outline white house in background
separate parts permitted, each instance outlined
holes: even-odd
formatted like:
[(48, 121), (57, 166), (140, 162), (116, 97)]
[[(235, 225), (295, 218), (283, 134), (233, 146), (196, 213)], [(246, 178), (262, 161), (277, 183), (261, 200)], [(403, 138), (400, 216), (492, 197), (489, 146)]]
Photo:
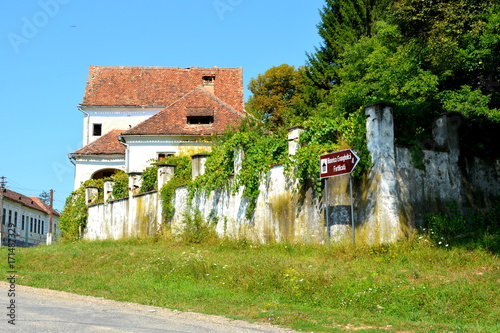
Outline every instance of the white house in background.
[(118, 170), (129, 172), (142, 172), (151, 159), (160, 159), (165, 156), (182, 152), (193, 153), (210, 148), (210, 137), (222, 133), (227, 126), (237, 126), (245, 115), (244, 106), (242, 68), (215, 68), (193, 67), (189, 68), (151, 67), (110, 67), (90, 66), (83, 102), (78, 107), (84, 113), (83, 128), (84, 147), (68, 155), (75, 167), (75, 190), (84, 180), (108, 177)]
[[(28, 197), (19, 193), (0, 187), (1, 229), (2, 242), (4, 246), (9, 233), (9, 225), (13, 225), (15, 230), (16, 246), (33, 246), (46, 243), (46, 239), (50, 226), (50, 220), (51, 208), (36, 197)], [(58, 235), (58, 225), (59, 213), (52, 208), (52, 233)]]

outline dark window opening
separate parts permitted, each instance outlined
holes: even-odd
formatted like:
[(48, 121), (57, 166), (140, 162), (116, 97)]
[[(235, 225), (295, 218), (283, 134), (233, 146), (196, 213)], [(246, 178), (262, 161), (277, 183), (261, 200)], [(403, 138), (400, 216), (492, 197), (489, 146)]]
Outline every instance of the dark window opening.
[(103, 178), (109, 178), (114, 175), (115, 172), (111, 171), (103, 171)]
[(203, 85), (206, 86), (213, 86), (215, 82), (215, 76), (203, 76)]
[(102, 124), (93, 124), (93, 136), (101, 136), (102, 134)]
[(164, 161), (167, 157), (172, 156), (175, 154), (173, 153), (158, 153), (157, 156), (157, 160), (160, 161)]
[(187, 123), (190, 124), (212, 124), (214, 121), (214, 117), (212, 116), (188, 116), (187, 119)]

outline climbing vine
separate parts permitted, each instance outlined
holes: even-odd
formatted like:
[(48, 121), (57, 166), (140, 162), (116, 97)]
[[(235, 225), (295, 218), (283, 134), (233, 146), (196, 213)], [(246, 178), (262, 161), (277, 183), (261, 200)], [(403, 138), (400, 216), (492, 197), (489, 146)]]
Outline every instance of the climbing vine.
[(152, 160), (150, 166), (146, 167), (142, 174), (142, 182), (141, 187), (139, 191), (141, 193), (143, 193), (156, 190), (158, 185), (158, 175), (157, 177), (158, 169), (157, 162)]
[(98, 202), (103, 202), (103, 179), (98, 180), (88, 180), (82, 183), (82, 185), (67, 198), (59, 219), (59, 225), (61, 232), (62, 241), (73, 241), (78, 240), (81, 236), (81, 232), (86, 225), (88, 214), (88, 207), (85, 201), (85, 192), (87, 186), (94, 186), (98, 188)]
[(288, 176), (298, 178), (299, 182), (302, 186), (311, 186), (315, 191), (319, 193), (321, 189), (321, 181), (319, 177), (320, 170), (319, 163), (320, 155), (349, 148), (353, 149), (360, 158), (360, 162), (352, 174), (355, 177), (360, 177), (363, 173), (371, 164), (369, 155), (366, 145), (366, 132), (364, 110), (360, 109), (347, 115), (344, 114), (336, 117), (326, 116), (319, 114), (304, 122), (303, 126), (304, 130), (299, 139), (300, 147), (295, 155), (290, 157), (286, 164), (286, 169)]
[(119, 171), (114, 174), (111, 178), (113, 182), (112, 200), (113, 199), (120, 199), (128, 197), (129, 193), (128, 192), (128, 174), (127, 174), (123, 171)]
[[(255, 208), (256, 200), (260, 192), (259, 187), (260, 181), (273, 165), (285, 162), (287, 149), (286, 132), (283, 128), (279, 128), (272, 132), (266, 132), (263, 127), (249, 120), (244, 122), (238, 131), (227, 131), (216, 144), (211, 155), (207, 160), (205, 166), (205, 173), (196, 179), (193, 188), (208, 192), (217, 188), (230, 189), (233, 194), (243, 187), (243, 197), (248, 199), (247, 218), (251, 217)], [(242, 152), (243, 156), (241, 168), (238, 173), (234, 176), (234, 164), (235, 152)]]
[(162, 203), (162, 211), (163, 223), (170, 223), (174, 215), (175, 211), (174, 203), (173, 200), (176, 186), (186, 185), (191, 182), (192, 174), (191, 168), (192, 168), (190, 155), (178, 155), (168, 156), (162, 163), (175, 165), (174, 177), (161, 188), (159, 192)]

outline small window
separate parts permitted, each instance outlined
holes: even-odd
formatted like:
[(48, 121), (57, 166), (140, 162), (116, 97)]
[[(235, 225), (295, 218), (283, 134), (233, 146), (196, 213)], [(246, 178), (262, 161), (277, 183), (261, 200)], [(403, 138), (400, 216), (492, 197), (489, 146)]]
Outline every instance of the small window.
[(188, 116), (187, 119), (187, 123), (190, 124), (212, 124), (214, 121), (214, 117), (212, 116)]
[(171, 152), (159, 152), (161, 153), (157, 153), (157, 160), (160, 161), (164, 161), (167, 157), (172, 156), (175, 154)]
[(101, 136), (102, 134), (102, 124), (98, 124), (96, 123), (94, 124), (93, 125), (93, 136)]
[(213, 86), (215, 82), (215, 76), (203, 76), (203, 85), (206, 86)]

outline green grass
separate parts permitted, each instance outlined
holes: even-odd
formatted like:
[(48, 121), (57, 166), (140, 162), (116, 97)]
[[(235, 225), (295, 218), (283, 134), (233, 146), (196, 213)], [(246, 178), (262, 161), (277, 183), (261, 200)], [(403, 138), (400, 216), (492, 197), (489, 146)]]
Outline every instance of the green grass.
[[(500, 261), (498, 256), (481, 250), (450, 249), (433, 246), (426, 238), (417, 241), (371, 247), (295, 245), (287, 244), (256, 245), (245, 242), (220, 241), (207, 244), (187, 245), (172, 241), (142, 240), (66, 243), (27, 249), (16, 248), (18, 284), (60, 290), (187, 311), (193, 311), (261, 322), (266, 322), (298, 330), (320, 332), (338, 332), (355, 330), (363, 332), (500, 332)], [(7, 248), (3, 247), (0, 253), (6, 259), (1, 261), (3, 270), (7, 275)]]

